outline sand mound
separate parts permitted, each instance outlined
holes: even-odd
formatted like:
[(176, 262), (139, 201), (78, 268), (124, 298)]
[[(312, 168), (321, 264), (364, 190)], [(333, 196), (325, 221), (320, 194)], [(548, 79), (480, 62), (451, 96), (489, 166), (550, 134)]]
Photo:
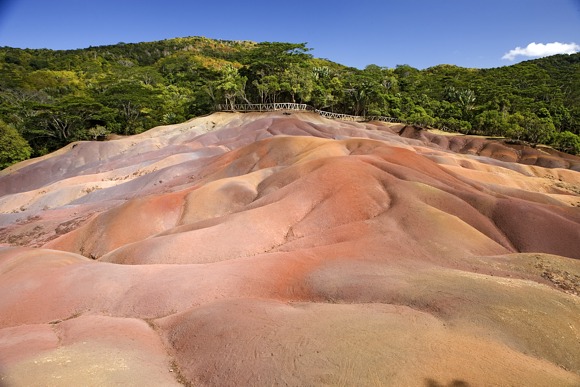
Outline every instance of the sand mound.
[(464, 136), (442, 136), (402, 125), (330, 121), (312, 113), (221, 113), (111, 141), (76, 143), (58, 152), (11, 168), (0, 176), (0, 384), (15, 385), (73, 384), (310, 385), (578, 385), (580, 381), (580, 322), (580, 175), (575, 157)]

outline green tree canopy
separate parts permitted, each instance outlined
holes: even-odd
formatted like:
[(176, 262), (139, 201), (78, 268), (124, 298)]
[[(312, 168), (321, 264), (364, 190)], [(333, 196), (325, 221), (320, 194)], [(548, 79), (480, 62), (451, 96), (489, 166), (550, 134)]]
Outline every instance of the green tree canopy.
[(575, 152), (575, 140), (580, 134), (580, 54), (557, 55), (493, 69), (471, 69), (450, 65), (441, 65), (422, 70), (405, 65), (388, 68), (372, 64), (361, 70), (311, 56), (305, 43), (255, 42), (215, 40), (199, 37), (188, 37), (160, 41), (92, 47), (75, 50), (21, 49), (0, 47), (0, 119), (12, 126), (27, 140), (36, 155), (52, 151), (71, 141), (93, 139), (97, 133), (133, 134), (157, 125), (173, 123), (211, 112), (217, 104), (285, 102), (308, 103), (316, 108), (354, 115), (385, 115), (410, 122), (473, 134), (511, 137), (535, 143), (544, 142), (566, 151)]
[(31, 156), (32, 150), (27, 142), (13, 126), (7, 124), (0, 120), (0, 170), (13, 164), (27, 159)]

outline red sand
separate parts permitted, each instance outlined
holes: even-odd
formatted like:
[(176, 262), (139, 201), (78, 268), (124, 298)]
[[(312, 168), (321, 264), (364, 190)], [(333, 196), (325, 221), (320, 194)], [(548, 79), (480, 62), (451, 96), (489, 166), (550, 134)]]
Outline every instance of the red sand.
[(474, 385), (580, 385), (580, 175), (578, 158), (475, 138), (441, 136), (401, 125), (344, 123), (305, 113), (219, 114), (104, 143), (80, 143), (38, 160), (25, 162), (0, 173), (0, 330), (0, 385), (179, 385)]

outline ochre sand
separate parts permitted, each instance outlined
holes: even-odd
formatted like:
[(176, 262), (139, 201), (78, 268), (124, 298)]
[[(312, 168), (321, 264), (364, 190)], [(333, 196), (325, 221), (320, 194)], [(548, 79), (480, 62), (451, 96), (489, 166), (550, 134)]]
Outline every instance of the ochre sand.
[(404, 386), (489, 385), (580, 386), (580, 159), (544, 148), (533, 149), (470, 136), (444, 136), (401, 124), (339, 122), (324, 119), (312, 113), (220, 113), (110, 141), (76, 143), (50, 155), (16, 165), (0, 173), (0, 386), (123, 385), (389, 385)]

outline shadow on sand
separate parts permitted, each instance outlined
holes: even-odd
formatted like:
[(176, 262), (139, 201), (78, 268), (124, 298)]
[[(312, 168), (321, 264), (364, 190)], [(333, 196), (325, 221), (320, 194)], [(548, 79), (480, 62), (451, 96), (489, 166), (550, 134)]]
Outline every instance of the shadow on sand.
[(436, 380), (429, 378), (425, 380), (425, 387), (469, 387), (469, 383), (466, 382), (462, 380), (454, 380), (449, 383), (445, 385), (445, 384), (438, 383)]

